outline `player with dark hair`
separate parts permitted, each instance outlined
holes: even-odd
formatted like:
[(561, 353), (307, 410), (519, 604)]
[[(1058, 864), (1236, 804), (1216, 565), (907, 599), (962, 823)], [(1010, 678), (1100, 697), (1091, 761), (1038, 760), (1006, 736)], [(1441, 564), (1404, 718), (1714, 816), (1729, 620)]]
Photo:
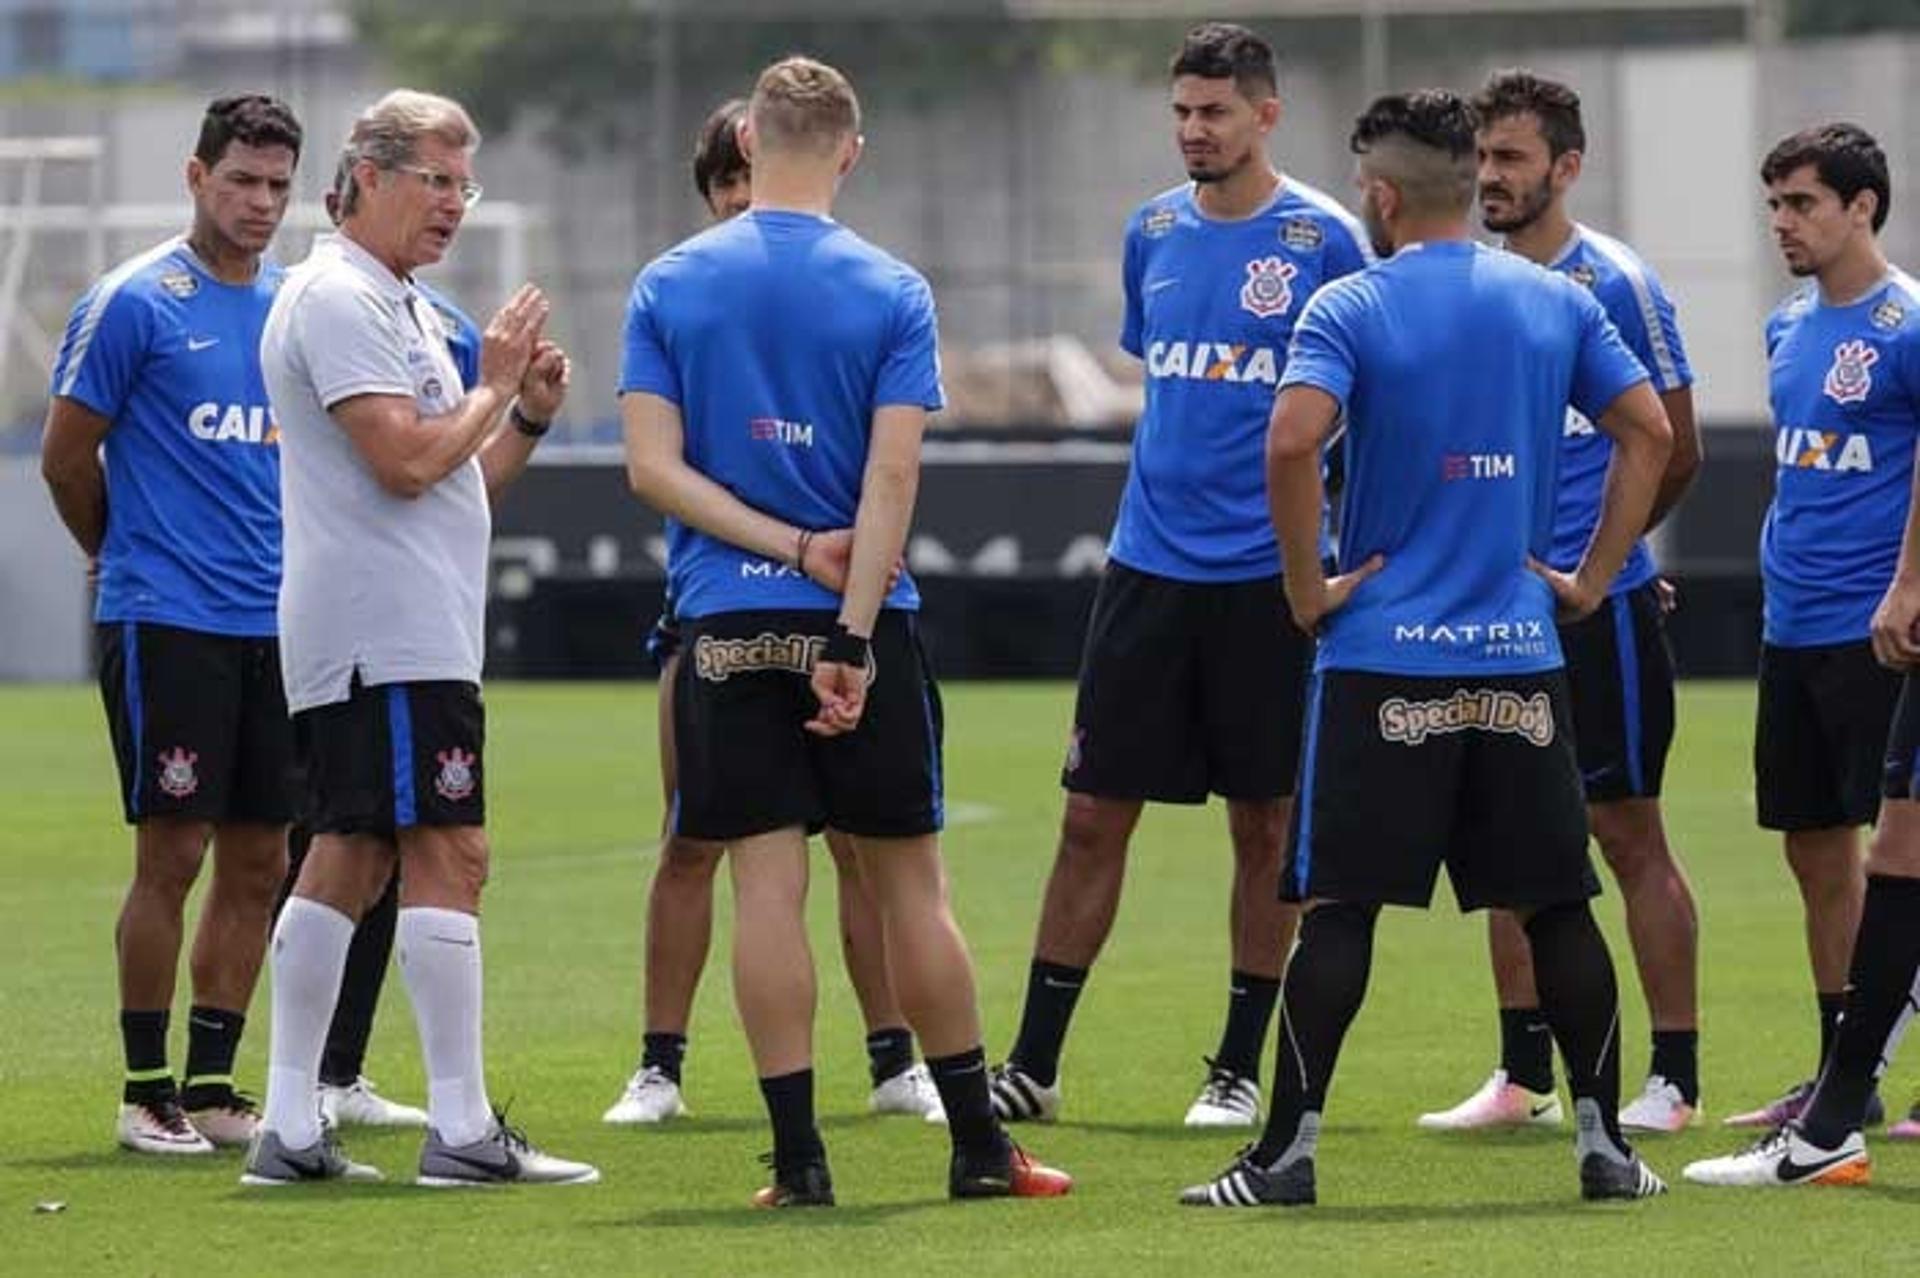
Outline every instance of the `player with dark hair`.
[[(1747, 1152), (1689, 1165), (1687, 1179), (1709, 1184), (1861, 1184), (1871, 1174), (1861, 1129), (1880, 1120), (1876, 1085), (1920, 999), (1920, 699), (1912, 672), (1920, 658), (1913, 634), (1920, 614), (1920, 530), (1913, 493), (1917, 427), (1920, 423), (1920, 282), (1888, 263), (1877, 237), (1889, 214), (1887, 158), (1869, 134), (1848, 123), (1797, 132), (1776, 145), (1762, 166), (1773, 232), (1789, 271), (1808, 281), (1774, 313), (1767, 327), (1772, 409), (1778, 433), (1776, 492), (1761, 543), (1767, 607), (1756, 759), (1762, 825), (1783, 829), (1808, 910), (1808, 936), (1823, 1007), (1822, 1073), (1760, 1113), (1775, 1129)], [(1863, 868), (1857, 826), (1877, 817), (1877, 824)]]
[[(1466, 223), (1476, 184), (1476, 116), (1465, 100), (1440, 90), (1376, 99), (1353, 129), (1365, 219), (1381, 264), (1318, 292), (1298, 324), (1268, 438), (1268, 485), (1294, 618), (1319, 637), (1285, 891), (1308, 906), (1283, 987), (1272, 1103), (1263, 1135), (1216, 1178), (1182, 1193), (1187, 1205), (1229, 1207), (1312, 1204), (1321, 1119), (1341, 1042), (1366, 993), (1377, 913), (1384, 904), (1425, 907), (1443, 863), (1463, 910), (1498, 906), (1519, 912), (1531, 943), (1542, 1005), (1567, 1064), (1576, 1113), (1580, 1187), (1586, 1199), (1638, 1199), (1664, 1190), (1618, 1131), (1618, 1012), (1612, 961), (1587, 901), (1599, 888), (1586, 854), (1586, 825), (1554, 615), (1594, 612), (1645, 525), (1669, 450), (1670, 429), (1644, 372), (1589, 292), (1514, 255), (1473, 244)], [(1558, 455), (1567, 405), (1580, 409), (1614, 440), (1598, 526), (1571, 572), (1548, 567)], [(1322, 446), (1344, 419), (1345, 472), (1338, 576), (1321, 569)]]
[[(710, 946), (713, 882), (725, 846), (675, 834), (668, 820), (649, 894), (646, 930), (642, 1059), (617, 1100), (603, 1115), (603, 1122), (622, 1125), (659, 1123), (687, 1114), (681, 1090), (693, 1001)], [(914, 1061), (912, 1036), (890, 986), (879, 914), (858, 866), (851, 841), (840, 830), (824, 830), (836, 873), (843, 958), (865, 1023), (871, 1086), (867, 1104), (873, 1113), (908, 1115), (943, 1123), (946, 1117), (926, 1066)], [(716, 222), (744, 213), (750, 202), (750, 167), (738, 141), (747, 103), (734, 98), (714, 109), (700, 130), (692, 166), (695, 184)], [(679, 625), (670, 600), (647, 640), (648, 651), (659, 667), (658, 732), (663, 788), (670, 814), (678, 783), (672, 724), (680, 641)]]
[(1234, 868), (1228, 918), (1231, 964), (1227, 1018), (1201, 1090), (1185, 1115), (1189, 1126), (1252, 1126), (1259, 1118), (1258, 1061), (1298, 912), (1278, 899), (1278, 872), (1295, 774), (1310, 641), (1286, 615), (1260, 463), (1262, 440), (1294, 323), (1314, 290), (1366, 264), (1362, 228), (1335, 200), (1274, 168), (1266, 144), (1281, 115), (1271, 46), (1244, 27), (1214, 23), (1191, 29), (1169, 68), (1174, 131), (1189, 181), (1149, 200), (1131, 217), (1124, 242), (1122, 348), (1145, 362), (1146, 404), (1134, 435), (1132, 462), (1088, 630), (1062, 784), (1067, 793), (1059, 840), (1042, 906), (1018, 1036), (993, 1085), (996, 1109), (1006, 1119), (1052, 1121), (1060, 1111), (1059, 1061), (1077, 1000), (1116, 918), (1130, 840), (1147, 802), (1203, 804), (1211, 793), (1225, 797)]
[[(42, 453), (43, 472), (62, 520), (98, 571), (99, 672), (127, 822), (135, 827), (134, 873), (116, 930), (125, 1079), (116, 1135), (123, 1146), (145, 1153), (200, 1154), (249, 1142), (259, 1119), (254, 1101), (234, 1088), (233, 1061), (263, 958), (277, 889), (285, 873), (287, 824), (292, 814), (292, 743), (277, 656), (275, 602), (282, 567), (278, 443), (258, 362), (259, 337), (283, 272), (261, 257), (285, 214), (304, 134), (292, 111), (276, 98), (243, 94), (210, 103), (185, 175), (193, 203), (192, 228), (110, 270), (75, 305), (55, 366)], [(193, 987), (184, 1087), (177, 1087), (166, 1054), (186, 899), (211, 845), (214, 869), (189, 960)]]
[(940, 703), (917, 636), (918, 591), (909, 575), (891, 580), (911, 522), (926, 413), (942, 406), (932, 294), (919, 274), (832, 220), (834, 197), (861, 153), (859, 104), (845, 76), (818, 61), (794, 56), (769, 66), (757, 80), (742, 141), (752, 165), (752, 208), (661, 255), (638, 275), (629, 306), (621, 387), (629, 477), (635, 492), (669, 518), (669, 569), (686, 645), (675, 688), (676, 834), (725, 843), (735, 892), (734, 991), (773, 1130), (773, 1178), (754, 1202), (777, 1208), (832, 1205), (835, 1191), (814, 1114), (812, 1032), (817, 988), (805, 928), (808, 829), (829, 824), (848, 833), (879, 908), (895, 993), (925, 1051), (952, 1137), (947, 1190), (953, 1198), (1062, 1195), (1072, 1181), (1016, 1149), (993, 1117), (970, 958), (949, 906), (937, 834), (943, 822)]
[[(1652, 1024), (1652, 1058), (1643, 1089), (1620, 1115), (1629, 1129), (1674, 1131), (1698, 1121), (1697, 915), (1689, 885), (1668, 844), (1659, 797), (1674, 726), (1674, 667), (1666, 639), (1657, 567), (1641, 539), (1597, 612), (1561, 628), (1576, 743), (1592, 835), (1622, 891), (1628, 927)], [(1566, 203), (1583, 170), (1586, 142), (1579, 96), (1566, 85), (1516, 70), (1494, 74), (1473, 101), (1479, 120), (1479, 195), (1483, 225), (1504, 237), (1505, 247), (1591, 290), (1649, 374), (1674, 430), (1674, 446), (1650, 519), (1656, 525), (1680, 500), (1698, 469), (1701, 456), (1690, 387), (1692, 376), (1669, 301), (1656, 275), (1629, 246), (1571, 218)], [(1476, 1093), (1451, 1109), (1421, 1116), (1420, 1126), (1441, 1129), (1559, 1123), (1563, 1112), (1553, 1086), (1552, 1041), (1540, 1009), (1525, 933), (1510, 911), (1489, 910), (1489, 938), (1501, 1027), (1500, 1067)], [(1577, 565), (1599, 516), (1602, 484), (1613, 446), (1583, 413), (1568, 409), (1549, 563), (1566, 571)]]

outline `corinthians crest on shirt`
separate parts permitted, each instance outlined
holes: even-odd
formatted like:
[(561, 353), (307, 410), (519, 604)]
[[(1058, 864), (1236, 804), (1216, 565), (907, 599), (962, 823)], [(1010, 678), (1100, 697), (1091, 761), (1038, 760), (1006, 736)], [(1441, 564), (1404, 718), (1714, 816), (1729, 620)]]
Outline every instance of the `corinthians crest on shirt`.
[(1872, 389), (1872, 368), (1879, 360), (1879, 352), (1864, 340), (1856, 339), (1839, 343), (1834, 350), (1834, 361), (1824, 378), (1823, 389), (1826, 396), (1838, 404), (1860, 403), (1866, 400)]
[(1293, 300), (1291, 282), (1299, 272), (1296, 265), (1276, 255), (1249, 260), (1246, 267), (1247, 277), (1240, 290), (1240, 302), (1243, 309), (1259, 318), (1265, 319), (1284, 314), (1291, 308)]

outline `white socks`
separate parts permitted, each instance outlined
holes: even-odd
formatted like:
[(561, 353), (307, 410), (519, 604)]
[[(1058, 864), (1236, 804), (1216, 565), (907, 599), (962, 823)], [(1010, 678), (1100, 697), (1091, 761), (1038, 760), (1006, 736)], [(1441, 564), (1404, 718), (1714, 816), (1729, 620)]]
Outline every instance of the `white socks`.
[(457, 911), (418, 907), (399, 910), (396, 940), (401, 969), (414, 1008), (428, 1080), (430, 1124), (447, 1144), (458, 1147), (479, 1140), (491, 1131), (494, 1119), (485, 1088), (481, 1039), (482, 973), (477, 917)]
[(318, 1072), (328, 1029), (333, 1015), (355, 923), (330, 906), (292, 895), (283, 908), (271, 942), (272, 1003), (270, 1029), (270, 1060), (263, 1126), (277, 1133), (288, 1150), (304, 1149), (319, 1139)]

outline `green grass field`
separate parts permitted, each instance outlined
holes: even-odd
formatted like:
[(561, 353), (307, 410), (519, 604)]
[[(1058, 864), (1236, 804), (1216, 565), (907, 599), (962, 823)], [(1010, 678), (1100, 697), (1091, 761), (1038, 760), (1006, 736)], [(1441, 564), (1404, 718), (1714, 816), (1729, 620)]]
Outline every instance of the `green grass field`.
[[(833, 942), (829, 865), (813, 893), (822, 1004), (817, 1045), (822, 1114), (842, 1206), (831, 1212), (783, 1214), (747, 1210), (769, 1136), (730, 1001), (722, 930), (696, 1012), (687, 1083), (695, 1118), (660, 1130), (613, 1130), (598, 1123), (636, 1057), (642, 907), (658, 821), (650, 686), (500, 686), (489, 690), (495, 867), (485, 923), (490, 1087), (544, 1145), (601, 1164), (597, 1188), (445, 1195), (397, 1184), (243, 1193), (235, 1156), (164, 1166), (117, 1152), (110, 1134), (119, 1081), (111, 934), (129, 862), (97, 700), (87, 688), (0, 689), (0, 925), (7, 970), (0, 1001), (0, 1273), (24, 1274), (1010, 1273), (1575, 1273), (1915, 1273), (1920, 1261), (1920, 1149), (1879, 1142), (1872, 1188), (1764, 1194), (1679, 1187), (1666, 1199), (1639, 1205), (1581, 1205), (1566, 1136), (1437, 1139), (1412, 1129), (1415, 1113), (1457, 1100), (1490, 1070), (1497, 1041), (1481, 924), (1442, 907), (1383, 919), (1369, 1002), (1348, 1041), (1320, 1152), (1320, 1207), (1296, 1212), (1197, 1212), (1174, 1205), (1177, 1188), (1224, 1166), (1237, 1141), (1179, 1127), (1216, 1037), (1223, 999), (1228, 858), (1219, 810), (1153, 809), (1138, 834), (1121, 921), (1085, 996), (1065, 1060), (1066, 1122), (1026, 1133), (1030, 1145), (1080, 1178), (1064, 1202), (951, 1205), (944, 1201), (945, 1136), (937, 1127), (867, 1117), (861, 1029)], [(1809, 1072), (1815, 1027), (1795, 897), (1775, 842), (1752, 827), (1749, 687), (1687, 687), (1666, 809), (1702, 905), (1705, 1103), (1715, 1118)], [(1063, 685), (950, 687), (948, 864), (980, 974), (990, 1056), (1009, 1045), (1061, 801), (1054, 783), (1070, 702)], [(422, 1097), (417, 1045), (396, 974), (368, 1066), (390, 1095)], [(1645, 1022), (1613, 897), (1600, 904), (1622, 972), (1629, 1084), (1646, 1068)], [(1643, 1145), (1652, 1163), (1674, 1181), (1684, 1160), (1732, 1147), (1717, 1126)], [(417, 1136), (354, 1134), (349, 1147), (399, 1181), (411, 1176)], [(244, 1086), (263, 1083), (268, 995), (261, 990), (239, 1067)], [(1904, 1108), (1917, 1077), (1910, 1061), (1890, 1079), (1889, 1103)]]

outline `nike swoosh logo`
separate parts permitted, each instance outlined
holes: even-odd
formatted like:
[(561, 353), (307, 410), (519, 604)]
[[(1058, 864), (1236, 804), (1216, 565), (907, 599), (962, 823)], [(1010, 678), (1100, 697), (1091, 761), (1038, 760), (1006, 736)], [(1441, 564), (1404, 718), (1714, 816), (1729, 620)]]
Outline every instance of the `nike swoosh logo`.
[(1553, 1102), (1549, 1101), (1536, 1104), (1530, 1107), (1530, 1117), (1537, 1118), (1545, 1114), (1552, 1108)]
[(1615, 770), (1613, 765), (1607, 765), (1589, 772), (1582, 772), (1583, 780), (1590, 783), (1605, 777)]
[(1248, 993), (1244, 987), (1234, 986), (1230, 986), (1230, 994), (1233, 996), (1244, 996)]
[(197, 352), (214, 346), (221, 340), (217, 337), (209, 338), (194, 338), (190, 337), (187, 342), (187, 349), (192, 352)]
[(220, 1023), (210, 1021), (200, 1017), (190, 1016), (189, 1021), (190, 1026), (217, 1031), (224, 1029)]
[(1777, 1177), (1783, 1182), (1800, 1179), (1815, 1175), (1850, 1159), (1852, 1154), (1844, 1151), (1813, 1163), (1803, 1164), (1795, 1162), (1789, 1150), (1783, 1156), (1776, 1170)]
[(1143, 294), (1151, 294), (1176, 285), (1181, 281), (1177, 277), (1149, 282), (1143, 288)]
[(436, 942), (471, 948), (477, 943), (471, 939), (456, 938), (436, 935), (429, 938)]
[(1068, 982), (1063, 982), (1049, 976), (1043, 978), (1043, 985), (1048, 988), (1066, 990), (1078, 990), (1081, 986)]
[(518, 1159), (511, 1153), (506, 1153), (503, 1161), (492, 1161), (471, 1157), (448, 1150), (441, 1150), (441, 1157), (493, 1177), (510, 1178), (517, 1176), (519, 1169)]

